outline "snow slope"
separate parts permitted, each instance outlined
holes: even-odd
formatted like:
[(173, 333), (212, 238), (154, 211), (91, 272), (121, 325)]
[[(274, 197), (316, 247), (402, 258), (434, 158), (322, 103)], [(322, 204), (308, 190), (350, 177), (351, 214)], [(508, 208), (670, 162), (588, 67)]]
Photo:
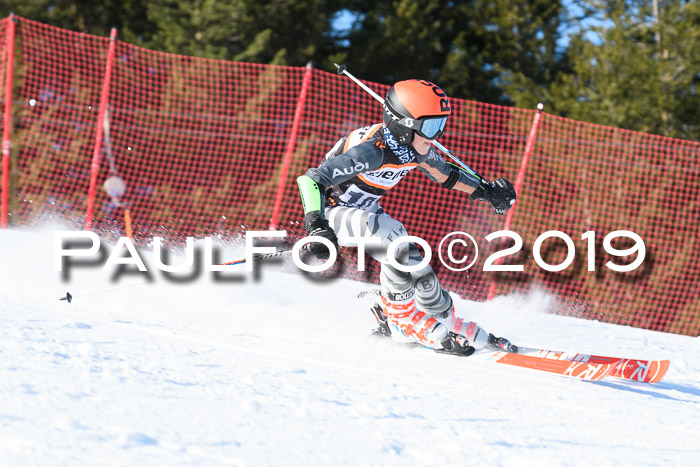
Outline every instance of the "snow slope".
[[(321, 283), (297, 274), (284, 273), (279, 262), (262, 263), (258, 279), (244, 275), (217, 283), (211, 275), (176, 284), (156, 271), (151, 284), (124, 287), (144, 280), (141, 275), (121, 276), (116, 284), (102, 268), (73, 268), (68, 282), (53, 268), (53, 236), (52, 232), (0, 231), (0, 465), (446, 465), (697, 465), (700, 458), (700, 339), (545, 314), (550, 297), (535, 294), (526, 298), (506, 297), (485, 304), (457, 300), (458, 311), (489, 330), (522, 345), (641, 358), (670, 358), (672, 366), (662, 383), (651, 385), (615, 380), (587, 382), (487, 362), (477, 357), (463, 358), (441, 355), (422, 349), (408, 348), (368, 335), (375, 322), (368, 311), (369, 301), (354, 298), (367, 284), (341, 280)], [(76, 296), (72, 304), (57, 299), (68, 291)], [(240, 256), (241, 249), (227, 252), (229, 260)]]

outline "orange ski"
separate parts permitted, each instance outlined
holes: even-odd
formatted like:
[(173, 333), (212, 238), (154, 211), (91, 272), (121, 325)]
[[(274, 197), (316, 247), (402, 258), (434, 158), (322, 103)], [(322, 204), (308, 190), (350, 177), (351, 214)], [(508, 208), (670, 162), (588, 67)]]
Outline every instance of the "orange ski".
[(584, 354), (562, 352), (543, 349), (525, 348), (519, 348), (518, 354), (547, 360), (582, 362), (594, 364), (604, 364), (609, 363), (613, 367), (608, 376), (634, 381), (648, 383), (657, 383), (664, 377), (670, 365), (670, 360), (645, 360), (600, 356)]
[(591, 381), (597, 381), (602, 379), (613, 371), (615, 367), (615, 363), (596, 363), (567, 360), (548, 359), (530, 355), (525, 355), (518, 353), (496, 352), (489, 357), (490, 360), (500, 363), (543, 371), (558, 374), (565, 376)]

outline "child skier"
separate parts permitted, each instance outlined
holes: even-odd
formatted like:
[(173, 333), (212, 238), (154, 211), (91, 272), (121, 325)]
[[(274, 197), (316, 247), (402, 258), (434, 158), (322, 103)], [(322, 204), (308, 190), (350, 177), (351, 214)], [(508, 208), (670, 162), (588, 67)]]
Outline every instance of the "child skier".
[[(310, 169), (297, 179), (304, 207), (304, 222), (309, 236), (321, 236), (338, 247), (338, 237), (377, 237), (382, 241), (378, 247), (367, 247), (367, 253), (381, 264), (380, 276), (382, 307), (372, 309), (380, 324), (380, 331), (400, 342), (415, 342), (442, 352), (469, 355), (476, 349), (491, 346), (500, 350), (517, 351), (506, 339), (493, 337), (473, 322), (464, 322), (456, 316), (451, 296), (443, 289), (429, 264), (417, 272), (403, 272), (387, 262), (387, 247), (396, 238), (408, 235), (402, 223), (394, 219), (381, 208), (378, 200), (412, 170), (418, 168), (430, 179), (448, 188), (468, 193), (470, 198), (489, 202), (500, 215), (515, 203), (516, 193), (511, 183), (502, 178), (492, 182), (480, 181), (465, 171), (445, 161), (435, 150), (432, 143), (443, 134), (451, 109), (447, 95), (436, 85), (423, 79), (396, 82), (387, 95), (383, 107), (383, 122), (354, 130), (338, 141), (326, 155), (319, 167)], [(418, 265), (423, 259), (414, 243), (403, 242), (394, 255), (403, 264)], [(310, 251), (319, 259), (327, 259), (330, 253), (324, 244), (318, 242), (309, 244)]]

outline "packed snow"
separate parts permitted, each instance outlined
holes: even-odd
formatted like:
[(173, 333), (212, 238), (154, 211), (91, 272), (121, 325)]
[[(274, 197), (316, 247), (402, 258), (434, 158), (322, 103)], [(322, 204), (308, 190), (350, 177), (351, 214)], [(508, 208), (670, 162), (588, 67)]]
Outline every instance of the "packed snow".
[[(67, 278), (54, 268), (54, 232), (0, 230), (0, 464), (5, 465), (474, 465), (699, 465), (700, 449), (700, 339), (572, 318), (546, 313), (554, 298), (537, 291), (526, 297), (507, 296), (483, 304), (456, 299), (457, 312), (519, 345), (635, 358), (670, 359), (672, 365), (663, 381), (653, 385), (613, 379), (589, 382), (488, 362), (477, 354), (465, 359), (396, 344), (369, 334), (376, 323), (368, 310), (371, 298), (357, 299), (357, 293), (373, 286), (346, 280), (321, 281), (291, 272), (286, 259), (259, 262), (257, 273), (204, 273), (178, 281), (156, 270), (148, 283), (143, 273), (117, 274), (98, 265), (71, 267)], [(229, 246), (222, 261), (242, 257), (243, 248)], [(72, 303), (58, 300), (68, 292), (74, 295)]]

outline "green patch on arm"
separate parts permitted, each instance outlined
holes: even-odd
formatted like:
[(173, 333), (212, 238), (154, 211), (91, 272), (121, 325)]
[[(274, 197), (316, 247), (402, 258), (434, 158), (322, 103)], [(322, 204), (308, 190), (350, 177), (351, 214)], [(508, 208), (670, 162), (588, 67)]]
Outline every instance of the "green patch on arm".
[(297, 178), (297, 182), (302, 200), (304, 212), (305, 215), (312, 212), (322, 213), (322, 194), (318, 184), (310, 177), (306, 175), (302, 175)]

